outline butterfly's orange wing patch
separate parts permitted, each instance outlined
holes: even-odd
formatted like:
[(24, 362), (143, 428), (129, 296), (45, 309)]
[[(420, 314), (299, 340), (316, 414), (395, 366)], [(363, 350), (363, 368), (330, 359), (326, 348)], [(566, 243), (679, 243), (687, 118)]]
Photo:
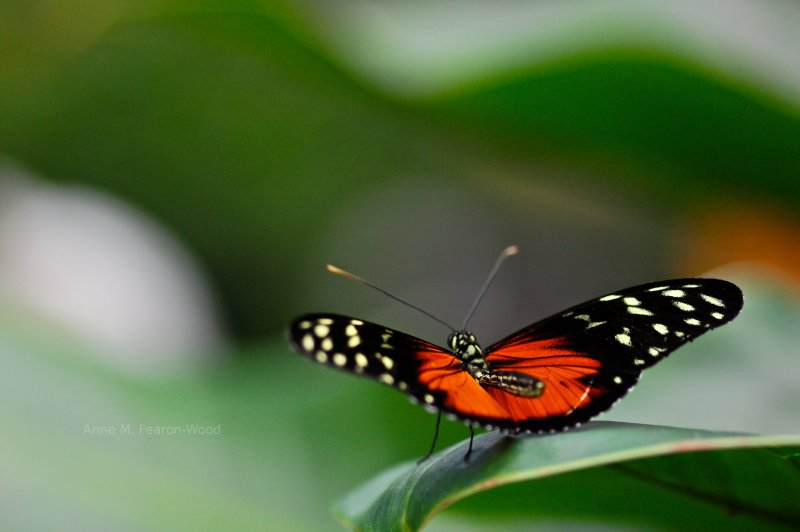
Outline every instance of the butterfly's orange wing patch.
[(491, 397), (471, 375), (464, 370), (460, 361), (449, 353), (430, 350), (430, 351), (417, 351), (416, 356), (419, 363), (418, 370), (418, 381), (426, 388), (440, 408), (463, 417), (474, 419), (501, 419), (508, 416), (507, 411)]
[(581, 354), (563, 346), (559, 338), (510, 345), (493, 352), (487, 358), (493, 371), (512, 371), (526, 374), (543, 382), (544, 386), (542, 393), (537, 397), (524, 397), (509, 393), (499, 388), (489, 387), (487, 392), (508, 414), (516, 423), (531, 419), (541, 419), (553, 416), (565, 416), (590, 404), (593, 397), (602, 392), (601, 388), (594, 385), (592, 376), (598, 373), (602, 365), (598, 360)]

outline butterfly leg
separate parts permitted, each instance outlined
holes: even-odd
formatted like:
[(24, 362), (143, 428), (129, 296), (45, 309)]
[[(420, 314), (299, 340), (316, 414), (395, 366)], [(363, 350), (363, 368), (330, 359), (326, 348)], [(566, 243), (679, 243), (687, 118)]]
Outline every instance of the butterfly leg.
[(420, 464), (425, 461), (433, 454), (438, 437), (442, 414), (440, 410), (437, 415), (433, 440), (430, 448), (428, 453), (416, 463)]
[(469, 446), (467, 452), (464, 457), (464, 462), (469, 462), (469, 461), (473, 447), (474, 433), (474, 428), (472, 424), (469, 425), (470, 431), (470, 439)]

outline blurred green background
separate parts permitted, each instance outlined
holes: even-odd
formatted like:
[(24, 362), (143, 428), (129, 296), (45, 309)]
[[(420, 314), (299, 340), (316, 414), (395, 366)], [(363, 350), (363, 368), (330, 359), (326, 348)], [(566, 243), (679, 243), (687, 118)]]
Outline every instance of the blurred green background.
[[(54, 1), (0, 2), (0, 482), (0, 522), (13, 529), (225, 529), (316, 530), (335, 527), (327, 507), (338, 496), (395, 462), (424, 454), (435, 419), (392, 390), (308, 364), (288, 350), (284, 327), (298, 313), (327, 310), (365, 318), (441, 343), (447, 334), (440, 325), (377, 294), (324, 272), (327, 261), (356, 273), (452, 322), (460, 322), (498, 251), (515, 242), (523, 252), (503, 268), (471, 324), (485, 345), (548, 314), (608, 291), (669, 276), (714, 275), (735, 281), (745, 289), (746, 307), (737, 321), (688, 347), (648, 373), (636, 391), (603, 419), (761, 433), (798, 433), (800, 294), (800, 6), (792, 2), (543, 2), (478, 4), (374, 1), (306, 2)], [(480, 529), (480, 510), (473, 516), (439, 517), (431, 529)], [(468, 436), (462, 425), (445, 423), (441, 446)]]

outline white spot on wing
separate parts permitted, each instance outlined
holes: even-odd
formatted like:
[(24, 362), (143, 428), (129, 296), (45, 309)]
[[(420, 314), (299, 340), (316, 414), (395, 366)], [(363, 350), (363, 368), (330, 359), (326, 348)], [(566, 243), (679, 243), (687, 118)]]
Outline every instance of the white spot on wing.
[(388, 385), (390, 385), (394, 384), (394, 378), (391, 374), (385, 373), (384, 373), (379, 376), (379, 381), (384, 383)]
[(361, 342), (361, 340), (359, 336), (353, 336), (349, 338), (347, 343), (348, 347), (353, 348), (357, 347)]
[(714, 318), (720, 320), (724, 318), (724, 316), (722, 313), (716, 312), (712, 312), (711, 315)]
[(660, 334), (665, 335), (669, 332), (669, 330), (667, 326), (663, 324), (657, 323), (653, 325), (654, 330)]
[(363, 368), (368, 366), (368, 358), (362, 353), (357, 353), (355, 356), (355, 362), (357, 366), (358, 367)]
[(625, 297), (623, 300), (624, 303), (629, 306), (636, 306), (641, 304), (641, 303), (637, 298), (633, 297)]
[(363, 325), (363, 321), (355, 319), (352, 319), (351, 322), (352, 325), (357, 326)]
[(695, 307), (689, 304), (682, 301), (673, 301), (673, 305), (682, 311), (691, 312), (695, 310)]
[(423, 398), (423, 399), (425, 403), (431, 404), (433, 403), (435, 399), (433, 395), (429, 394), (425, 394)]
[(331, 325), (333, 322), (333, 320), (329, 318), (321, 318), (317, 320), (319, 324), (324, 325)]
[(652, 312), (646, 309), (639, 307), (628, 307), (627, 309), (628, 313), (638, 315), (651, 316), (655, 315)]
[(674, 289), (671, 289), (667, 290), (663, 290), (662, 295), (669, 297), (680, 298), (685, 296), (685, 292), (682, 290)]
[(326, 337), (329, 333), (329, 329), (328, 325), (320, 324), (315, 326), (313, 330), (315, 335), (320, 338)]
[(685, 288), (698, 288), (701, 286), (697, 284), (687, 284), (682, 286)]
[(622, 333), (615, 335), (615, 338), (619, 343), (629, 347), (632, 346), (631, 337), (627, 334)]
[(700, 294), (700, 297), (706, 301), (707, 302), (715, 306), (723, 308), (725, 307), (725, 305), (723, 301), (717, 298), (704, 294)]
[(615, 294), (610, 294), (600, 298), (598, 300), (604, 302), (614, 300), (619, 298), (622, 296)]
[(637, 366), (646, 364), (645, 363), (645, 361), (643, 359), (637, 358), (635, 359), (634, 360), (634, 365), (638, 365)]
[(340, 353), (335, 353), (332, 357), (333, 362), (335, 366), (341, 367), (345, 366), (347, 362), (347, 358), (344, 354)]
[(385, 356), (380, 359), (384, 366), (385, 366), (387, 370), (391, 370), (393, 368), (394, 364), (394, 360), (387, 356)]
[(350, 324), (346, 326), (345, 330), (345, 334), (348, 336), (356, 336), (358, 331), (357, 330), (356, 326)]
[(688, 318), (683, 321), (689, 325), (697, 326), (701, 325), (701, 322), (698, 320), (694, 318)]
[(670, 287), (667, 286), (666, 285), (662, 286), (658, 286), (653, 288), (648, 289), (648, 292), (652, 292), (661, 291), (666, 289)]
[(328, 356), (325, 352), (321, 351), (318, 351), (315, 356), (316, 360), (320, 363), (323, 364), (327, 362), (328, 360)]
[(320, 347), (325, 351), (331, 351), (333, 348), (333, 341), (329, 338), (324, 338), (321, 343)]
[(302, 347), (305, 351), (310, 352), (314, 349), (314, 340), (311, 334), (307, 334), (303, 337), (302, 342)]

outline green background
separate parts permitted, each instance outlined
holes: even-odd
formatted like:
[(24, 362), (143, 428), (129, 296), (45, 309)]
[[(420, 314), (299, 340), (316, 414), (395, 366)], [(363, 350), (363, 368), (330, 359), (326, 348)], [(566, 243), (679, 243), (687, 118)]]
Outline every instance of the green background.
[[(523, 252), (506, 265), (470, 325), (485, 344), (552, 312), (617, 288), (662, 278), (711, 273), (735, 281), (746, 291), (746, 309), (736, 322), (690, 346), (647, 374), (638, 389), (605, 419), (761, 433), (797, 433), (797, 339), (800, 316), (800, 225), (796, 214), (800, 195), (800, 39), (795, 35), (800, 9), (792, 4), (737, 3), (721, 14), (708, 4), (499, 3), (489, 6), (415, 2), (84, 2), (0, 2), (0, 150), (8, 168), (20, 169), (55, 192), (90, 190), (132, 209), (183, 249), (213, 301), (222, 342), (209, 346), (213, 359), (185, 356), (177, 367), (137, 369), (135, 349), (124, 363), (103, 356), (103, 346), (66, 330), (0, 291), (1, 431), (0, 474), (8, 495), (0, 499), (0, 521), (17, 529), (70, 525), (90, 529), (190, 528), (319, 529), (334, 525), (327, 508), (338, 496), (395, 462), (424, 454), (435, 420), (394, 391), (310, 365), (291, 353), (283, 337), (287, 321), (302, 312), (331, 311), (365, 318), (441, 343), (448, 332), (439, 325), (362, 287), (325, 273), (327, 261), (346, 268), (454, 323), (460, 322), (498, 251), (515, 242)], [(220, 425), (219, 435), (86, 435), (84, 426), (186, 425)], [(442, 446), (467, 436), (462, 425), (445, 423)]]

